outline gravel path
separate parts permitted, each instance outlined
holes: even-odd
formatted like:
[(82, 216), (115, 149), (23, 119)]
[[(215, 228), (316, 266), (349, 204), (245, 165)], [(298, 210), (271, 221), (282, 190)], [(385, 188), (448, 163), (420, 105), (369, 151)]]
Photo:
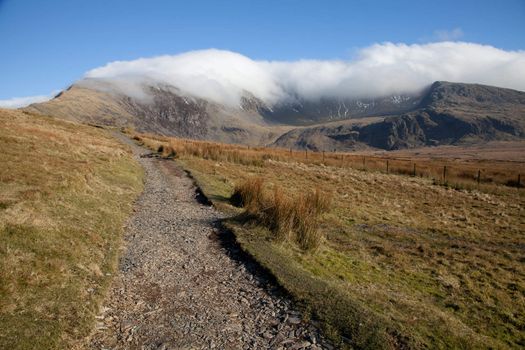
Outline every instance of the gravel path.
[(88, 347), (96, 349), (261, 349), (314, 349), (334, 348), (322, 339), (316, 327), (301, 321), (300, 314), (292, 309), (291, 304), (255, 264), (244, 257), (237, 247), (226, 239), (228, 233), (222, 232), (218, 223), (222, 215), (212, 207), (198, 203), (194, 183), (175, 162), (151, 157), (144, 157), (145, 150), (127, 141), (147, 173), (145, 189), (135, 206), (135, 213), (128, 224), (125, 236), (126, 248), (121, 259), (119, 273), (115, 278), (102, 314), (98, 318), (97, 329), (90, 340)]

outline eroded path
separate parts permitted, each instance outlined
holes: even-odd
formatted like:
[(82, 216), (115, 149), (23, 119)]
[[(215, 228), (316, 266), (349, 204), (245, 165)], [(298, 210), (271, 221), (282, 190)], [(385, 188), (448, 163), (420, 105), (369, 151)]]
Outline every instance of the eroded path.
[(90, 348), (101, 349), (113, 348), (132, 349), (256, 349), (263, 348), (284, 349), (314, 349), (330, 347), (326, 342), (322, 341), (316, 328), (301, 321), (298, 313), (292, 310), (290, 302), (280, 294), (264, 274), (258, 273), (254, 263), (241, 259), (237, 247), (226, 244), (216, 223), (222, 215), (213, 208), (199, 203), (196, 199), (195, 188), (191, 180), (174, 162), (148, 157), (139, 157), (145, 150), (132, 144), (135, 154), (147, 173), (145, 189), (135, 206), (135, 213), (128, 224), (125, 237), (126, 249), (121, 259), (119, 274), (115, 278), (96, 330), (89, 343)]

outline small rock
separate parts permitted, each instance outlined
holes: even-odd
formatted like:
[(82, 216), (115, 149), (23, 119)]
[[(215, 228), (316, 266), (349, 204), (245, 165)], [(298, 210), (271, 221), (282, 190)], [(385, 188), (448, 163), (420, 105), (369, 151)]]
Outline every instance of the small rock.
[(297, 324), (301, 323), (301, 319), (300, 318), (295, 316), (290, 316), (292, 317), (288, 317), (287, 322), (291, 324)]
[(263, 335), (264, 338), (270, 340), (268, 339), (272, 339), (274, 337), (272, 333), (268, 331), (266, 332), (264, 332)]
[(309, 338), (312, 344), (316, 344), (317, 342), (316, 336), (312, 333), (310, 333), (309, 336)]
[(306, 341), (302, 341), (300, 342), (295, 344), (289, 349), (292, 350), (297, 350), (309, 347), (311, 344), (310, 342)]

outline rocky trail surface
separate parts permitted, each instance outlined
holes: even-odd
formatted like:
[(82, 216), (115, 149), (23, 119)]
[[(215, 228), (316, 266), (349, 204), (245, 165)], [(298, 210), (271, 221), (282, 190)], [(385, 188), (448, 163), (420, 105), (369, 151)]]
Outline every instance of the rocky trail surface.
[(135, 205), (135, 211), (127, 226), (125, 237), (125, 250), (122, 255), (118, 274), (114, 280), (102, 313), (98, 318), (97, 329), (88, 341), (88, 348), (97, 349), (308, 349), (334, 348), (320, 336), (317, 326), (302, 321), (299, 313), (293, 310), (293, 305), (273, 282), (254, 262), (247, 258), (220, 227), (221, 214), (212, 207), (199, 202), (193, 182), (175, 162), (146, 156), (145, 150), (127, 141), (146, 172), (145, 190)]

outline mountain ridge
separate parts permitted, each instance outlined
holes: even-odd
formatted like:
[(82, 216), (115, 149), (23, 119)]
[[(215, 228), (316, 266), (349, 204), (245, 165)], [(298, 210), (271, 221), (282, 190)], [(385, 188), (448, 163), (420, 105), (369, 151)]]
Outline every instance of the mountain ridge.
[(163, 85), (148, 85), (144, 87), (148, 95), (140, 96), (130, 96), (119, 91), (104, 91), (80, 84), (74, 84), (48, 102), (33, 104), (22, 109), (30, 112), (44, 114), (79, 122), (108, 126), (125, 127), (132, 127), (142, 132), (149, 132), (169, 136), (203, 139), (232, 143), (244, 143), (252, 145), (257, 145), (269, 143), (282, 133), (291, 128), (284, 126), (270, 127), (257, 112), (249, 108), (233, 108), (196, 97), (186, 96), (178, 91), (175, 87)]
[(145, 83), (141, 90), (125, 91), (115, 88), (116, 83), (105, 80), (89, 79), (75, 83), (48, 102), (29, 105), (25, 110), (55, 116), (80, 122), (121, 127), (130, 126), (142, 132), (150, 132), (164, 135), (252, 145), (264, 145), (300, 149), (347, 151), (366, 148), (376, 148), (388, 150), (429, 146), (482, 142), (494, 140), (513, 140), (525, 138), (525, 92), (478, 84), (471, 84), (436, 81), (418, 94), (385, 96), (380, 98), (354, 99), (327, 98), (311, 101), (297, 99), (269, 105), (248, 91), (241, 96), (238, 106), (229, 106), (189, 95), (174, 86), (151, 82)]
[(513, 140), (525, 138), (525, 92), (476, 84), (453, 83), (441, 81), (437, 81), (430, 86), (417, 108), (410, 112), (387, 116), (381, 120), (364, 125), (343, 122), (331, 126), (319, 125), (301, 129), (293, 129), (282, 135), (272, 145), (289, 148), (305, 148), (315, 150), (351, 150), (369, 147), (390, 150), (419, 147), (480, 142), (498, 140)]

